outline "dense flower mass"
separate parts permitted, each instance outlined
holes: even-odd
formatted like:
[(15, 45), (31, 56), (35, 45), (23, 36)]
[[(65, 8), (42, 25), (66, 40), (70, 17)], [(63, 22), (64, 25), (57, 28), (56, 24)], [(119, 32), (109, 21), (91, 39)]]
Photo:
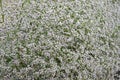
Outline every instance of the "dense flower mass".
[[(2, 5), (0, 18), (4, 19), (4, 21), (0, 23), (0, 80), (115, 80), (119, 80), (120, 74), (120, 0), (6, 0), (2, 0)], [(4, 14), (4, 18), (3, 17)]]

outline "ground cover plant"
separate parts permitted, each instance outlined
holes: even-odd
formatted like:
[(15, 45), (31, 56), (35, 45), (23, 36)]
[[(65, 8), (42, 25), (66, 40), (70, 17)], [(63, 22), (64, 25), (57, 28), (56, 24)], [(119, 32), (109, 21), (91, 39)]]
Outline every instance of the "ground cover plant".
[(120, 0), (0, 0), (0, 21), (1, 19), (0, 28), (0, 80), (119, 80), (120, 74)]

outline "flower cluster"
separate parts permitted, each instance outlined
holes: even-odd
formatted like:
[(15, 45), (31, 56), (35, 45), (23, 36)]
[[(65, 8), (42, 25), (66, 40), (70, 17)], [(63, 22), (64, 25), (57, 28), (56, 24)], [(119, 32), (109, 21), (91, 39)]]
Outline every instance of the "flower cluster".
[(13, 1), (15, 0), (10, 0), (11, 2), (4, 0), (3, 3), (4, 22), (0, 24), (0, 79), (5, 80), (111, 80), (115, 79), (116, 80), (120, 77), (114, 76), (117, 71), (120, 70), (120, 39), (120, 4), (119, 0), (19, 0)]

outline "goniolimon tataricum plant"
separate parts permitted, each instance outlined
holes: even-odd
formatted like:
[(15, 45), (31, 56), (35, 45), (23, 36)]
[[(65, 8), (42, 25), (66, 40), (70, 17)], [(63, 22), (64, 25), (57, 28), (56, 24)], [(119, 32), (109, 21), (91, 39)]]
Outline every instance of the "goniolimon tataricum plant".
[[(119, 39), (120, 26), (119, 19), (120, 21), (119, 10), (119, 0), (13, 0), (8, 1), (13, 1), (8, 8), (8, 5), (4, 7), (4, 13), (6, 17), (5, 21), (3, 26), (0, 25), (0, 80), (113, 80), (117, 80), (119, 76), (118, 73), (120, 69), (119, 64), (120, 66), (119, 55), (120, 50)], [(112, 1), (116, 1), (113, 4)]]

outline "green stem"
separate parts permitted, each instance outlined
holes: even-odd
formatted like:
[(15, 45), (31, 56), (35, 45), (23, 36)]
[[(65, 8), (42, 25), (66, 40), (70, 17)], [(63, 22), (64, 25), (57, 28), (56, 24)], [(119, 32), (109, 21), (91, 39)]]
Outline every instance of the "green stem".
[[(3, 11), (2, 4), (2, 0), (0, 0), (0, 6), (2, 13)], [(4, 14), (0, 15), (2, 16), (2, 22), (0, 22), (0, 23), (4, 22)]]
[(0, 0), (0, 6), (2, 10), (2, 0)]

